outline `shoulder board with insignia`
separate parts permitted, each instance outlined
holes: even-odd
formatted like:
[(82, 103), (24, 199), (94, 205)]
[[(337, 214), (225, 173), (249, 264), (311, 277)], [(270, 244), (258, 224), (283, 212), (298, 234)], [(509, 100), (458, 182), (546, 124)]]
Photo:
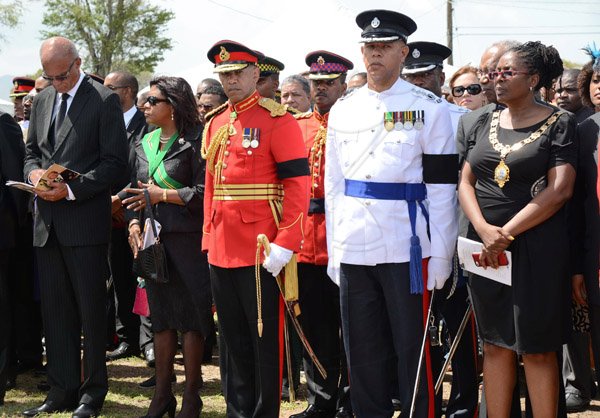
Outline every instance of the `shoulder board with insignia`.
[(420, 88), (415, 88), (412, 89), (413, 96), (414, 95), (420, 97), (429, 101), (437, 103), (441, 103), (443, 100), (439, 97), (428, 91)]
[(258, 103), (262, 107), (266, 109), (270, 112), (271, 117), (279, 117), (283, 116), (287, 114), (287, 110), (286, 106), (279, 103), (269, 98), (261, 98)]
[(205, 123), (209, 121), (211, 119), (216, 115), (224, 111), (227, 107), (228, 103), (226, 102), (206, 114), (204, 118), (205, 118)]
[(346, 91), (338, 100), (338, 101), (342, 101), (352, 96), (360, 88), (355, 88), (348, 91), (347, 89)]
[(312, 111), (307, 111), (309, 112), (300, 113), (293, 115), (296, 120), (305, 119), (310, 118), (311, 117), (313, 113)]

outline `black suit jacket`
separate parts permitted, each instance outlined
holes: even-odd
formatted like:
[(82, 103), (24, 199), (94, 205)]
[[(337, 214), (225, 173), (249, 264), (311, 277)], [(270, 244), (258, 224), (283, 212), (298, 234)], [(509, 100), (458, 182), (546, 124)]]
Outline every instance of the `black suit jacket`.
[[(159, 203), (154, 206), (155, 219), (161, 224), (163, 232), (201, 232), (203, 224), (203, 203), (205, 183), (205, 160), (201, 158), (201, 126), (196, 131), (179, 140), (175, 141), (165, 156), (163, 162), (169, 176), (185, 186), (177, 191), (185, 206)], [(135, 163), (132, 167), (132, 184), (137, 184), (137, 180), (148, 183), (148, 161), (141, 142), (137, 142), (135, 150), (136, 154)], [(138, 216), (137, 212), (128, 212), (128, 219)]]
[(34, 246), (44, 246), (53, 227), (60, 244), (68, 246), (93, 245), (109, 243), (111, 224), (111, 212), (110, 189), (118, 183), (127, 167), (127, 142), (123, 116), (118, 96), (109, 89), (85, 76), (74, 97), (62, 126), (56, 135), (54, 148), (49, 142), (48, 137), (56, 95), (55, 88), (47, 88), (37, 95), (33, 104), (27, 141), (24, 174), (27, 179), (32, 170), (40, 168), (45, 169), (55, 162), (82, 174), (78, 178), (67, 182), (75, 197), (73, 201), (65, 200), (50, 202), (38, 198), (34, 218)]
[[(122, 189), (130, 186), (131, 173), (129, 170), (135, 161), (135, 147), (148, 131), (148, 126), (146, 122), (144, 114), (141, 111), (137, 110), (126, 128), (126, 132), (128, 148), (128, 161), (127, 170), (123, 172), (123, 175), (116, 190), (121, 190), (118, 194), (122, 201), (127, 195)], [(133, 186), (137, 188), (137, 185)]]
[(18, 228), (26, 223), (27, 207), (30, 195), (27, 193), (5, 185), (7, 180), (23, 181), (23, 162), (25, 151), (21, 128), (8, 113), (0, 112), (0, 249), (6, 249), (15, 247)]
[(600, 241), (600, 219), (597, 187), (598, 142), (600, 134), (600, 113), (596, 113), (578, 125), (577, 131), (579, 140), (578, 157), (578, 167), (576, 181), (573, 196), (567, 207), (569, 216), (571, 234), (571, 242), (573, 266), (573, 274), (584, 274), (588, 303), (595, 305), (600, 305), (600, 290), (598, 280)]

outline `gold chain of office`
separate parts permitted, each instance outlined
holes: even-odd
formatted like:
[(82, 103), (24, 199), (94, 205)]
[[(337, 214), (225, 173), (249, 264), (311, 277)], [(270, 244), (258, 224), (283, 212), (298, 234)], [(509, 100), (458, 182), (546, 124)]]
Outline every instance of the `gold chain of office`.
[(492, 120), (490, 126), (489, 141), (495, 151), (500, 152), (500, 161), (494, 171), (494, 180), (500, 188), (504, 187), (505, 183), (509, 181), (510, 177), (510, 170), (505, 161), (509, 153), (517, 151), (526, 145), (534, 142), (541, 137), (548, 128), (555, 123), (558, 118), (564, 113), (562, 112), (557, 112), (550, 116), (542, 126), (526, 138), (512, 145), (501, 144), (498, 140), (498, 131), (500, 111), (495, 111), (492, 116)]

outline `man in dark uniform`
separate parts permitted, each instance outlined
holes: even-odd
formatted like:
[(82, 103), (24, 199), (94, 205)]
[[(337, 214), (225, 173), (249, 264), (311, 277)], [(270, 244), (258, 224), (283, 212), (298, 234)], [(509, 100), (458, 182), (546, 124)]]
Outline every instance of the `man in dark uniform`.
[(304, 228), (306, 237), (302, 250), (298, 253), (299, 299), (302, 313), (299, 318), (308, 339), (311, 343), (316, 355), (327, 372), (327, 378), (323, 378), (315, 368), (309, 356), (304, 352), (304, 366), (308, 391), (308, 406), (306, 410), (289, 418), (318, 418), (351, 417), (351, 410), (347, 371), (340, 330), (339, 287), (327, 277), (327, 247), (325, 225), (324, 186), (325, 148), (329, 111), (334, 104), (345, 93), (347, 71), (353, 68), (353, 63), (345, 58), (327, 51), (314, 51), (306, 55), (306, 63), (310, 68), (311, 98), (315, 104), (313, 112), (302, 113), (295, 116), (302, 130), (308, 155), (311, 174), (311, 181), (309, 213)]
[(266, 56), (258, 62), (258, 67), (260, 70), (260, 75), (257, 84), (257, 91), (262, 97), (266, 97), (275, 100), (278, 88), (279, 88), (279, 73), (284, 70), (285, 67), (283, 63), (271, 57)]
[[(452, 360), (452, 387), (446, 410), (446, 417), (473, 417), (477, 414), (478, 400), (477, 341), (474, 316), (471, 311), (469, 321), (463, 333), (459, 344)], [(410, 42), (409, 51), (402, 74), (406, 80), (429, 91), (441, 98), (445, 75), (443, 71), (443, 61), (451, 55), (452, 51), (446, 46), (432, 42)], [(438, 294), (435, 301), (435, 322), (437, 327), (442, 318), (453, 341), (457, 337), (457, 333), (464, 315), (469, 308), (468, 293), (466, 282), (466, 277), (456, 264), (453, 280), (449, 280), (444, 287)], [(444, 100), (450, 112), (454, 133), (462, 115), (469, 111)], [(431, 350), (436, 354), (434, 358), (439, 364), (434, 364), (435, 376), (439, 375), (444, 359), (442, 349), (439, 347)], [(459, 217), (463, 215), (459, 207)]]
[[(293, 260), (293, 253), (299, 251), (303, 243), (303, 225), (308, 210), (308, 163), (299, 125), (283, 106), (268, 98), (261, 98), (255, 88), (260, 74), (257, 64), (262, 55), (253, 50), (233, 41), (219, 41), (208, 52), (208, 58), (213, 63), (229, 99), (227, 103), (208, 116), (203, 136), (203, 157), (207, 159), (205, 198), (205, 216), (202, 245), (203, 251), (208, 251), (213, 297), (216, 305), (220, 328), (222, 388), (227, 404), (227, 417), (254, 417), (277, 418), (279, 414), (281, 380), (283, 320), (283, 302), (273, 276), (277, 276), (286, 264)], [(257, 249), (257, 234), (265, 234), (271, 243), (270, 252), (260, 269), (262, 254)]]

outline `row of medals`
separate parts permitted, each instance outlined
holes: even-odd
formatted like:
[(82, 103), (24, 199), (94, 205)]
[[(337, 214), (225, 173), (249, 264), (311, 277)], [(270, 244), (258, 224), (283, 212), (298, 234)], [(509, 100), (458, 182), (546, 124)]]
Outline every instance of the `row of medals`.
[(384, 112), (384, 126), (387, 131), (398, 130), (409, 130), (413, 129), (421, 130), (424, 126), (424, 110), (418, 110), (416, 111), (410, 111), (388, 112)]

